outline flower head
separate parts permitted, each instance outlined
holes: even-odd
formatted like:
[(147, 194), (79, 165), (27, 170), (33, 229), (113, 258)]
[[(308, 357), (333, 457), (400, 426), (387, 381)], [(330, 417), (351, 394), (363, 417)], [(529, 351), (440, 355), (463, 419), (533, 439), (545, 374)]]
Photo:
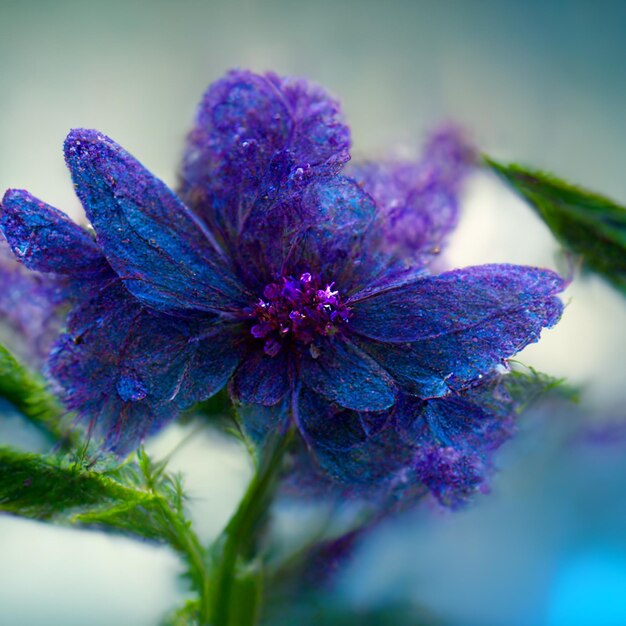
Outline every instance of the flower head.
[[(563, 279), (548, 270), (510, 265), (486, 265), (432, 275), (427, 264), (456, 220), (456, 193), (468, 160), (454, 134), (445, 134), (432, 142), (428, 156), (418, 165), (392, 163), (352, 169), (352, 177), (341, 172), (349, 158), (350, 137), (336, 101), (305, 81), (235, 71), (209, 88), (200, 105), (195, 125), (188, 138), (177, 195), (111, 139), (94, 130), (73, 130), (65, 141), (65, 158), (96, 238), (25, 192), (9, 191), (3, 202), (2, 229), (17, 255), (32, 269), (62, 274), (83, 285), (63, 334), (52, 349), (50, 372), (65, 389), (67, 405), (91, 422), (108, 447), (123, 453), (182, 409), (215, 393), (227, 383), (236, 402), (256, 406), (255, 421), (268, 412), (283, 425), (294, 422), (308, 446), (320, 457), (343, 455), (347, 460), (360, 444), (377, 445), (381, 454), (389, 453), (389, 441), (425, 436), (405, 425), (417, 421), (432, 434), (437, 413), (459, 421), (457, 406), (476, 383), (559, 319), (562, 307), (555, 295), (563, 289)], [(454, 446), (440, 437), (428, 465), (466, 483), (479, 462), (449, 449)], [(422, 483), (438, 489), (412, 444), (405, 451)], [(480, 414), (480, 407), (464, 406), (471, 416)]]

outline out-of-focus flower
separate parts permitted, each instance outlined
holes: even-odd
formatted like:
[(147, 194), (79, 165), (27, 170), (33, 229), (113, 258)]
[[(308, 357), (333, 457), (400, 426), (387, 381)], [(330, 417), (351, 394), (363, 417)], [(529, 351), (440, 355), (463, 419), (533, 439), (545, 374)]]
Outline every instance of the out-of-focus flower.
[[(478, 463), (451, 433), (466, 431), (468, 442), (481, 431), (482, 408), (466, 398), (481, 379), (559, 320), (562, 305), (555, 295), (563, 289), (563, 280), (549, 270), (510, 265), (486, 265), (431, 275), (425, 265), (456, 220), (455, 196), (463, 167), (450, 134), (436, 139), (420, 166), (393, 165), (353, 170), (357, 179), (340, 173), (349, 158), (349, 130), (340, 117), (339, 104), (305, 81), (235, 71), (209, 88), (200, 105), (196, 123), (188, 139), (178, 196), (113, 141), (95, 130), (72, 130), (65, 143), (66, 161), (97, 240), (24, 192), (10, 191), (3, 202), (2, 227), (17, 256), (35, 270), (62, 273), (87, 286), (68, 318), (68, 330), (53, 347), (51, 373), (65, 389), (67, 405), (92, 423), (108, 447), (123, 453), (182, 409), (215, 393), (227, 383), (236, 402), (257, 408), (247, 414), (282, 428), (293, 422), (311, 451), (323, 460), (332, 450), (345, 480), (359, 466), (353, 481), (368, 481), (368, 473), (383, 472), (394, 441), (413, 443), (399, 446), (394, 461), (401, 462), (435, 492), (446, 493), (425, 470), (414, 444), (432, 436), (431, 459), (454, 482), (479, 484)], [(351, 463), (356, 450), (366, 450), (368, 465)], [(380, 469), (371, 460), (384, 456)]]
[(442, 250), (446, 237), (457, 224), (459, 213), (459, 194), (462, 182), (470, 172), (475, 161), (475, 154), (460, 129), (448, 125), (432, 135), (426, 145), (421, 160), (401, 160), (397, 159), (352, 165), (348, 171), (376, 201), (379, 226), (382, 233), (382, 245), (410, 266), (424, 267)]
[(6, 240), (0, 234), (0, 340), (29, 364), (34, 367), (42, 367), (47, 359), (50, 347), (62, 328), (65, 298), (63, 287), (55, 276), (36, 273), (30, 271), (16, 261)]

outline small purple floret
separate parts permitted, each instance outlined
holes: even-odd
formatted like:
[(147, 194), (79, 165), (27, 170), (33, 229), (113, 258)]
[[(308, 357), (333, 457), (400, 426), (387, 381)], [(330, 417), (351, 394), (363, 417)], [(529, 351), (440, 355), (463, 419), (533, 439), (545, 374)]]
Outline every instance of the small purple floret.
[(461, 504), (475, 492), (487, 490), (485, 461), (479, 456), (471, 454), (453, 447), (436, 445), (426, 445), (418, 451), (415, 461), (415, 470), (420, 481), (427, 486), (435, 498), (443, 505), (454, 507)]
[[(263, 291), (263, 296), (253, 308), (250, 315), (257, 322), (249, 329), (253, 337), (265, 340), (263, 352), (272, 358), (279, 353), (285, 343), (291, 341), (309, 346), (317, 337), (331, 337), (339, 333), (351, 316), (351, 309), (343, 304), (337, 290), (333, 290), (334, 283), (328, 284), (323, 289), (319, 277), (305, 271), (298, 280), (290, 276), (283, 276), (278, 281), (268, 284)], [(316, 351), (312, 349), (311, 355)]]

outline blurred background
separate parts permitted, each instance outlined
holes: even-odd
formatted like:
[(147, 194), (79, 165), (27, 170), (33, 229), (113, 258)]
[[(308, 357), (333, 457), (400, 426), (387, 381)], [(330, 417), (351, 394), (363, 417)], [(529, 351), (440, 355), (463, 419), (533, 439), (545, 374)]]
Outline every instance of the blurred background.
[[(353, 132), (354, 158), (373, 158), (395, 148), (417, 149), (429, 129), (451, 119), (466, 127), (480, 149), (502, 160), (514, 160), (548, 170), (626, 203), (626, 3), (619, 1), (514, 0), (256, 1), (0, 1), (0, 188), (21, 187), (78, 218), (82, 214), (63, 162), (61, 144), (70, 127), (94, 127), (110, 135), (168, 183), (174, 184), (184, 138), (203, 90), (229, 68), (240, 67), (306, 76), (326, 87), (341, 100)], [(518, 437), (503, 448), (493, 491), (454, 515), (426, 507), (387, 523), (364, 543), (338, 582), (337, 600), (360, 609), (392, 602), (417, 602), (452, 625), (469, 626), (623, 626), (626, 622), (626, 345), (626, 301), (598, 278), (577, 278), (565, 295), (568, 305), (561, 323), (518, 357), (525, 363), (584, 387), (580, 405), (562, 410), (538, 409), (523, 420)], [(10, 626), (151, 626), (184, 596), (176, 557), (164, 549), (94, 532), (60, 529), (7, 517), (0, 517), (0, 624)], [(462, 221), (449, 246), (448, 264), (458, 266), (487, 262), (509, 262), (556, 267), (557, 244), (533, 212), (489, 174), (477, 173), (467, 184)], [(244, 452), (228, 438), (206, 431), (184, 447), (173, 459), (172, 468), (186, 472), (194, 518), (205, 540), (216, 534), (238, 501), (250, 472)], [(43, 442), (6, 409), (0, 419), (0, 442), (43, 450)], [(174, 425), (150, 444), (156, 454), (166, 454), (187, 431)]]

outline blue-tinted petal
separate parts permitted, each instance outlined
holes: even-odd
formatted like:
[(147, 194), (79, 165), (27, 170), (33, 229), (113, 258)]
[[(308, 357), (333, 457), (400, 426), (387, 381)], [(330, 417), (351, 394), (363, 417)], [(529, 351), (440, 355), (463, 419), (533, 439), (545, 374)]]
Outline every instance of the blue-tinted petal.
[(321, 447), (333, 450), (346, 450), (364, 442), (369, 436), (358, 412), (329, 403), (327, 399), (303, 386), (298, 393), (297, 416), (298, 425), (302, 434), (309, 445), (314, 449)]
[[(402, 438), (395, 429), (387, 428), (372, 436), (365, 437), (355, 421), (347, 418), (351, 411), (341, 411), (335, 416), (329, 415), (330, 422), (325, 428), (321, 420), (317, 420), (316, 427), (304, 432), (307, 437), (308, 451), (295, 456), (293, 469), (289, 477), (290, 490), (300, 494), (325, 495), (366, 499), (377, 502), (388, 513), (395, 507), (394, 502), (401, 501), (403, 509), (414, 504), (426, 490), (416, 479), (412, 463), (415, 453), (415, 447)], [(306, 402), (297, 409), (303, 412), (298, 421), (303, 421), (308, 408)]]
[(241, 288), (228, 269), (226, 261), (206, 230), (198, 220), (162, 182), (153, 176), (136, 160), (109, 138), (95, 131), (79, 129), (71, 132), (65, 142), (65, 154), (77, 191), (108, 261), (135, 297), (148, 306), (165, 311), (185, 309), (209, 311), (231, 309), (235, 303), (242, 300)]
[(2, 201), (0, 226), (16, 257), (30, 269), (42, 272), (77, 275), (94, 275), (106, 271), (107, 264), (103, 254), (92, 237), (65, 214), (39, 200), (24, 190), (8, 190)]
[(259, 404), (246, 404), (237, 406), (237, 416), (241, 422), (246, 435), (256, 444), (261, 448), (266, 441), (268, 436), (275, 434), (277, 430), (281, 430), (286, 431), (291, 419), (291, 411), (292, 403), (290, 394), (286, 394), (280, 402), (270, 406), (266, 406)]
[(460, 390), (468, 386), (529, 344), (538, 340), (542, 329), (553, 325), (559, 319), (562, 309), (561, 303), (553, 297), (547, 300), (528, 304), (523, 308), (487, 318), (476, 325), (467, 327), (460, 330), (408, 343), (385, 343), (369, 340), (361, 340), (360, 344), (371, 355), (396, 379), (400, 386), (410, 393), (426, 398), (445, 395), (451, 390)]
[(488, 477), (492, 469), (492, 455), (513, 433), (516, 407), (504, 388), (501, 376), (492, 376), (485, 382), (461, 394), (452, 394), (445, 398), (424, 400), (403, 396), (397, 404), (394, 416), (397, 430), (405, 440), (415, 446), (415, 456), (412, 464), (418, 478), (442, 504), (456, 507), (477, 491), (486, 489)]
[(404, 395), (398, 402), (394, 416), (397, 427), (409, 439), (416, 442), (427, 441), (443, 446), (480, 450), (494, 449), (511, 436), (513, 426), (512, 419), (516, 408), (505, 392), (501, 384), (502, 376), (491, 376), (483, 383), (460, 393), (453, 393), (445, 397), (424, 400)]
[[(454, 336), (481, 338), (512, 345), (505, 349), (518, 347), (504, 356), (508, 356), (536, 338), (543, 326), (551, 326), (559, 320), (561, 305), (554, 295), (564, 290), (565, 282), (556, 274), (548, 270), (529, 267), (502, 264), (472, 267), (452, 271), (435, 276), (426, 276), (411, 283), (363, 295), (356, 294), (347, 303), (353, 307), (352, 329), (362, 335), (385, 342), (411, 342), (437, 338), (445, 342), (446, 335), (454, 344)], [(489, 323), (495, 331), (505, 334), (489, 336)], [(523, 327), (528, 328), (528, 340), (521, 338)]]
[(335, 280), (346, 293), (352, 287), (353, 275), (359, 273), (363, 255), (362, 242), (373, 222), (376, 212), (376, 208), (371, 198), (352, 179), (338, 176), (330, 180), (310, 186), (303, 197), (303, 206), (307, 229), (304, 233), (300, 254), (301, 262), (321, 275), (326, 275), (329, 280)]
[(105, 286), (89, 301), (76, 308), (68, 319), (68, 332), (60, 337), (52, 349), (50, 360), (50, 373), (63, 391), (62, 396), (68, 409), (74, 412), (104, 446), (123, 454), (136, 447), (153, 428), (175, 415), (166, 403), (153, 405), (146, 399), (146, 391), (140, 380), (125, 379), (120, 366), (125, 343), (133, 328), (145, 313), (134, 298), (129, 295), (119, 281), (115, 280)]
[[(181, 193), (186, 202), (221, 233), (225, 239), (233, 241), (245, 222), (248, 214), (259, 197), (261, 188), (271, 192), (272, 188), (291, 180), (298, 184), (305, 184), (314, 177), (335, 172), (349, 159), (349, 130), (342, 122), (338, 104), (321, 89), (304, 81), (280, 78), (274, 74), (258, 75), (244, 71), (232, 71), (208, 89), (199, 107), (195, 126), (189, 136), (181, 174)], [(277, 159), (287, 164), (286, 168), (276, 168)]]
[[(450, 390), (449, 383), (451, 363), (456, 364), (456, 359), (462, 356), (456, 352), (458, 346), (453, 346), (447, 353), (434, 355), (437, 361), (432, 362), (433, 352), (429, 348), (435, 340), (420, 342), (413, 344), (393, 344), (377, 342), (369, 340), (360, 340), (358, 344), (389, 372), (401, 388), (420, 397), (434, 397), (446, 395)], [(463, 368), (468, 364), (461, 364)], [(479, 375), (480, 371), (473, 375)]]
[(150, 402), (172, 403), (180, 409), (185, 409), (200, 401), (207, 399), (223, 387), (236, 369), (240, 358), (237, 340), (241, 330), (236, 326), (226, 326), (222, 323), (206, 324), (172, 318), (168, 316), (148, 314), (141, 317), (133, 327), (129, 337), (125, 343), (120, 365), (120, 370), (129, 381), (138, 381), (145, 390)]
[(381, 411), (392, 406), (395, 400), (395, 385), (389, 375), (373, 359), (349, 342), (340, 339), (336, 341), (326, 341), (319, 346), (317, 358), (313, 358), (307, 351), (301, 356), (300, 375), (303, 384), (341, 406), (359, 411)]
[(69, 317), (67, 331), (53, 346), (49, 365), (50, 373), (62, 390), (65, 403), (91, 431), (106, 448), (124, 454), (136, 447), (145, 437), (176, 417), (179, 410), (216, 392), (224, 383), (236, 365), (236, 350), (226, 328), (220, 335), (201, 338), (192, 334), (193, 327), (168, 316), (143, 308), (127, 291), (117, 278), (102, 285), (92, 299), (76, 307)]
[(243, 229), (239, 243), (239, 252), (249, 265), (258, 265), (258, 273), (271, 277), (287, 273), (295, 276), (305, 272), (310, 272), (341, 285), (344, 293), (349, 290), (353, 282), (352, 276), (359, 271), (363, 252), (361, 243), (373, 222), (375, 207), (370, 197), (352, 180), (338, 175), (313, 183), (302, 189), (294, 188), (284, 189), (274, 197), (263, 194), (264, 201), (255, 204)]
[(288, 391), (290, 386), (288, 357), (284, 349), (272, 358), (259, 349), (245, 357), (237, 370), (233, 380), (232, 393), (237, 400), (244, 404), (260, 404), (266, 406), (276, 405), (285, 395)]

